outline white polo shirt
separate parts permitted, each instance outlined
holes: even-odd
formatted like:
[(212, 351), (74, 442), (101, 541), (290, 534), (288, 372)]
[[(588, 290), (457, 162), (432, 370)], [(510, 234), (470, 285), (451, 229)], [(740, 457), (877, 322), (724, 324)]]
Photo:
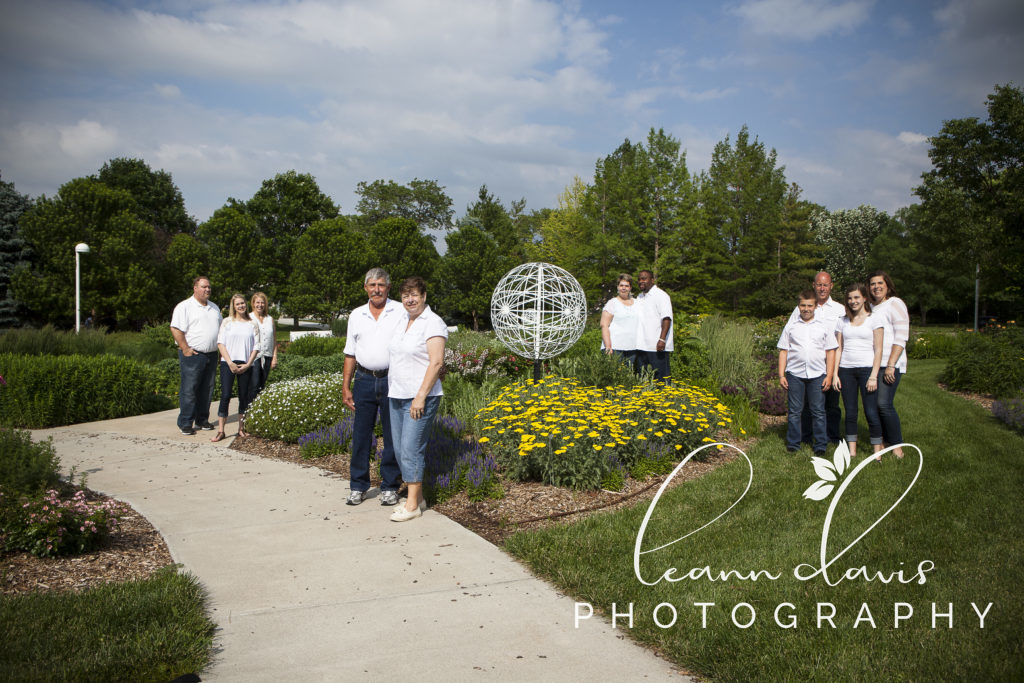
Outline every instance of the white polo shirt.
[(803, 379), (810, 379), (822, 376), (826, 371), (826, 351), (837, 348), (838, 344), (833, 330), (829, 324), (816, 318), (806, 322), (799, 318), (794, 322), (787, 323), (780, 337), (777, 348), (788, 351), (785, 371)]
[(206, 353), (217, 351), (217, 342), (222, 316), (219, 308), (209, 300), (205, 306), (201, 304), (192, 296), (176, 305), (173, 312), (170, 326), (179, 330), (185, 334), (185, 340), (187, 345), (196, 351)]
[[(833, 330), (841, 317), (846, 316), (845, 306), (830, 297), (825, 304), (815, 305), (815, 319), (819, 319), (832, 324)], [(798, 305), (791, 314), (788, 323), (800, 319)]]
[[(422, 384), (429, 366), (429, 356), (426, 344), (427, 340), (434, 337), (449, 337), (446, 323), (426, 306), (423, 312), (406, 328), (409, 316), (403, 307), (402, 323), (397, 333), (392, 337), (389, 348), (390, 367), (388, 377), (389, 389), (388, 398), (410, 399), (415, 397)], [(428, 393), (429, 396), (439, 396), (443, 394), (439, 378)]]
[(636, 350), (656, 352), (658, 342), (661, 337), (661, 326), (662, 320), (667, 317), (671, 320), (665, 340), (665, 352), (671, 352), (674, 346), (673, 339), (673, 316), (671, 300), (666, 292), (654, 284), (649, 291), (638, 294), (635, 300), (634, 306), (637, 310), (637, 333)]
[(388, 369), (389, 365), (388, 347), (392, 338), (406, 318), (402, 305), (396, 301), (387, 298), (384, 308), (376, 319), (371, 315), (369, 303), (355, 309), (349, 316), (344, 353), (355, 358), (358, 364), (371, 371), (379, 371)]

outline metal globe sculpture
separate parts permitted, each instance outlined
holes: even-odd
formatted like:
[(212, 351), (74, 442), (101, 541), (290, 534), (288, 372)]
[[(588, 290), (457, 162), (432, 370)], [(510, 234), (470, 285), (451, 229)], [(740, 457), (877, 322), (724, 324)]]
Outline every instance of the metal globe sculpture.
[(535, 361), (551, 358), (564, 351), (579, 339), (584, 329), (586, 318), (586, 300), (584, 292), (575, 278), (564, 269), (547, 263), (535, 262), (519, 266), (509, 271), (496, 286), (491, 300), (491, 321), (497, 336), (512, 352)]

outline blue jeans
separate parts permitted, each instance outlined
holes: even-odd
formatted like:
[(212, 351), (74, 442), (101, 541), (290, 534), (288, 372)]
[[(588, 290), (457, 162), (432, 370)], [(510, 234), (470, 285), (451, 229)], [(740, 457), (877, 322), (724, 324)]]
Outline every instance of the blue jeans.
[(858, 430), (858, 390), (864, 407), (865, 418), (869, 426), (870, 444), (882, 444), (882, 431), (878, 408), (878, 390), (870, 393), (867, 389), (867, 382), (871, 373), (872, 367), (845, 368), (841, 367), (838, 371), (845, 410), (845, 438), (848, 443), (856, 443)]
[[(254, 376), (254, 366), (239, 374), (232, 373), (227, 363), (221, 359), (219, 364), (221, 387), (221, 395), (218, 410), (218, 417), (227, 417), (229, 412), (229, 406), (233, 384), (237, 378), (238, 388), (238, 411), (240, 415), (245, 415), (251, 401)], [(243, 360), (235, 360), (235, 364), (245, 364)]]
[(613, 355), (627, 365), (631, 369), (635, 370), (637, 361), (636, 357), (638, 352), (635, 350), (613, 350)]
[(644, 351), (638, 350), (636, 353), (636, 370), (638, 373), (647, 366), (652, 367), (654, 371), (654, 379), (664, 381), (667, 385), (670, 381), (670, 352), (666, 351)]
[[(837, 442), (841, 439), (840, 430), (842, 419), (842, 411), (840, 407), (840, 392), (833, 388), (824, 393), (826, 424), (826, 434), (829, 442)], [(802, 441), (809, 444), (813, 443), (813, 434), (811, 414), (809, 408), (806, 404), (802, 414)]]
[(891, 445), (903, 443), (900, 417), (894, 408), (894, 399), (901, 377), (900, 369), (895, 369), (895, 380), (893, 384), (886, 383), (883, 377), (884, 371), (880, 371), (878, 387), (878, 409), (881, 422), (884, 443)]
[(409, 413), (413, 399), (390, 398), (391, 429), (403, 480), (407, 483), (422, 483), (427, 441), (441, 400), (441, 396), (427, 396), (423, 414), (420, 418), (414, 420)]
[(354, 375), (352, 386), (353, 399), (355, 408), (351, 449), (350, 476), (350, 488), (354, 491), (367, 491), (370, 487), (370, 452), (374, 429), (378, 414), (380, 415), (384, 446), (380, 461), (381, 491), (397, 491), (400, 483), (400, 472), (393, 444), (388, 397), (388, 377), (378, 377), (357, 369)]
[(180, 369), (179, 405), (180, 410), (177, 422), (179, 429), (190, 429), (194, 424), (202, 424), (208, 422), (218, 356), (218, 352), (196, 353), (186, 358), (179, 348), (178, 352)]
[(793, 450), (798, 449), (801, 442), (801, 416), (805, 403), (810, 406), (814, 441), (813, 450), (817, 453), (824, 453), (827, 447), (827, 440), (824, 395), (822, 388), (823, 375), (805, 380), (787, 371), (786, 376), (789, 387), (787, 392), (788, 406), (787, 448)]
[(253, 376), (251, 382), (251, 401), (255, 399), (265, 386), (271, 369), (272, 357), (261, 357), (256, 359), (253, 366)]

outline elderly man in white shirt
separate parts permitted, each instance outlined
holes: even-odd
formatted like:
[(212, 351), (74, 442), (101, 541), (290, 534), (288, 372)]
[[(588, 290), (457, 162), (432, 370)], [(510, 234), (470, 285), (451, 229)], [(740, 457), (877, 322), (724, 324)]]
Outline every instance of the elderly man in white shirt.
[(648, 366), (654, 368), (654, 379), (670, 383), (670, 354), (673, 349), (673, 317), (672, 304), (668, 294), (656, 286), (653, 273), (648, 270), (641, 270), (638, 275), (640, 294), (636, 297), (635, 304), (638, 308), (638, 314), (636, 355), (638, 371)]
[(805, 405), (809, 405), (812, 419), (813, 447), (815, 455), (824, 457), (828, 443), (827, 438), (823, 392), (830, 390), (838, 344), (833, 326), (814, 316), (815, 302), (814, 292), (808, 290), (801, 293), (798, 306), (799, 318), (786, 324), (777, 345), (779, 350), (778, 371), (780, 383), (788, 391), (788, 423), (786, 439), (787, 450), (792, 453), (799, 449), (801, 440), (801, 414)]
[(193, 281), (193, 296), (177, 304), (173, 312), (170, 326), (172, 335), (179, 349), (180, 379), (178, 427), (183, 435), (195, 435), (195, 426), (207, 430), (215, 428), (208, 420), (217, 367), (218, 351), (217, 342), (222, 316), (219, 308), (208, 300), (212, 289), (208, 277), (200, 276)]
[[(813, 285), (815, 296), (814, 318), (819, 319), (835, 329), (840, 318), (845, 315), (845, 308), (843, 304), (834, 300), (830, 296), (833, 286), (833, 281), (829, 272), (821, 271), (816, 274)], [(825, 394), (826, 431), (829, 442), (836, 443), (841, 440), (840, 427), (842, 412), (840, 406), (840, 391), (831, 388)], [(813, 439), (809, 406), (805, 406), (802, 418), (802, 441), (811, 444)], [(792, 313), (788, 322), (793, 322), (801, 317), (798, 305)]]
[(365, 499), (370, 486), (370, 449), (376, 418), (380, 415), (384, 446), (380, 461), (381, 484), (380, 505), (392, 506), (398, 504), (398, 492), (401, 475), (393, 444), (388, 395), (389, 348), (392, 339), (405, 317), (405, 311), (399, 303), (387, 297), (391, 283), (389, 274), (383, 268), (372, 268), (364, 277), (364, 288), (368, 296), (368, 303), (352, 311), (349, 318), (344, 352), (346, 356), (343, 371), (343, 401), (354, 413), (350, 468), (350, 493), (346, 503), (350, 505), (358, 505)]

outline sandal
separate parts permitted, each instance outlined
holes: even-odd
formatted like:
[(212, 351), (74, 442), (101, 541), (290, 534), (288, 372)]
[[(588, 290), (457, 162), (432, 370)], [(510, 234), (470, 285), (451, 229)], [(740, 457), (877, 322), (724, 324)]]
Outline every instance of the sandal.
[(247, 437), (248, 433), (244, 429), (244, 415), (240, 417), (238, 423), (238, 437)]
[(224, 439), (226, 434), (222, 431), (218, 431), (215, 436), (211, 439), (211, 442), (218, 442)]

